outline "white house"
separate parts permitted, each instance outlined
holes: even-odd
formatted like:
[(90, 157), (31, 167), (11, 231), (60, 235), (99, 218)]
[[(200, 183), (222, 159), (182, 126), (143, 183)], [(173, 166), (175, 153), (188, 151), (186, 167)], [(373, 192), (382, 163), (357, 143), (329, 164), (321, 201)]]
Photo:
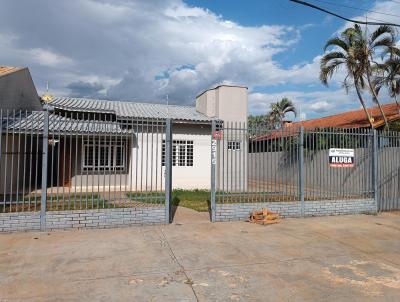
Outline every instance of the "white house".
[[(192, 189), (210, 189), (211, 137), (211, 120), (216, 120), (241, 122), (245, 123), (247, 119), (247, 87), (221, 85), (203, 92), (196, 99), (196, 106), (184, 106), (131, 102), (68, 98), (55, 98), (49, 103), (55, 110), (79, 119), (98, 114), (105, 114), (111, 116), (121, 123), (127, 122), (131, 124), (138, 120), (147, 119), (161, 121), (171, 117), (173, 124), (173, 161), (172, 182), (173, 188)], [(77, 169), (77, 174), (71, 178), (71, 185), (88, 188), (98, 185), (98, 182), (140, 190), (161, 190), (164, 183), (163, 174), (156, 171), (162, 164), (164, 136), (153, 127), (153, 129), (136, 134), (131, 142), (127, 141), (121, 147), (121, 141), (109, 142), (105, 138), (106, 144), (114, 143), (116, 149), (115, 154), (123, 159), (119, 167), (111, 166), (110, 170), (118, 169), (118, 176), (112, 175), (106, 181), (86, 176), (85, 167), (91, 170), (92, 166), (85, 161), (90, 158), (88, 152), (102, 152), (96, 147), (101, 141), (83, 142), (81, 157), (77, 162), (82, 164)], [(104, 178), (103, 171), (100, 171), (100, 178)], [(94, 154), (94, 159), (101, 156)]]
[[(239, 122), (245, 124), (247, 120), (247, 87), (222, 85), (205, 91), (196, 97), (196, 106), (185, 106), (145, 103), (130, 101), (125, 102), (82, 98), (54, 97), (45, 100), (55, 111), (50, 115), (49, 156), (49, 169), (48, 186), (53, 187), (71, 187), (83, 191), (158, 191), (163, 189), (164, 183), (163, 163), (165, 136), (162, 126), (166, 118), (172, 119), (173, 149), (172, 188), (195, 189), (210, 189), (211, 161), (211, 124), (214, 119), (224, 122)], [(19, 141), (26, 142), (24, 146), (36, 150), (39, 154), (27, 156), (15, 155), (14, 162), (24, 162), (18, 167), (27, 166), (25, 162), (34, 160), (36, 169), (39, 165), (41, 148), (39, 136), (43, 130), (43, 111), (30, 112), (39, 109), (37, 98), (25, 99), (23, 103), (11, 101), (12, 97), (0, 95), (1, 107), (31, 111), (14, 118), (7, 126), (7, 131), (19, 131)], [(241, 142), (232, 142), (224, 140), (223, 152), (225, 157), (239, 145), (246, 150), (246, 144)], [(30, 176), (30, 180), (24, 179), (24, 184), (32, 182), (39, 183), (40, 172)], [(14, 191), (12, 182), (3, 188), (3, 192)], [(10, 153), (2, 143), (4, 155)], [(240, 166), (244, 173), (247, 167), (244, 159), (244, 165)], [(23, 83), (24, 87), (35, 87), (30, 84)], [(15, 87), (22, 83), (16, 79)], [(3, 171), (2, 179), (9, 171)], [(111, 126), (115, 131), (109, 131)], [(14, 147), (20, 149), (23, 145)], [(3, 156), (2, 161), (8, 161)]]

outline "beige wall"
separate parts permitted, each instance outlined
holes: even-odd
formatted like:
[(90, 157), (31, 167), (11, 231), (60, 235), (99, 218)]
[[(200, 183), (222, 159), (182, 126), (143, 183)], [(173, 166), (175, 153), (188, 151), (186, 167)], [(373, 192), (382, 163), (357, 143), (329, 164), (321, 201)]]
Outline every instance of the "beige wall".
[[(172, 166), (172, 185), (174, 189), (178, 188), (183, 189), (209, 189), (211, 181), (210, 178), (211, 145), (210, 126), (206, 125), (173, 124), (173, 140), (193, 140), (193, 166)], [(162, 141), (165, 137), (164, 134), (154, 134), (152, 139), (151, 135), (138, 136), (137, 143), (132, 144), (130, 171), (129, 173), (130, 185), (133, 191), (138, 190), (151, 190), (156, 191), (165, 189), (165, 167), (161, 167), (162, 153)]]
[(184, 167), (174, 166), (172, 169), (173, 188), (194, 189), (210, 189), (211, 181), (211, 171), (210, 167), (211, 159), (211, 131), (210, 126), (204, 125), (177, 125), (179, 124), (173, 126), (173, 139), (176, 140), (182, 139), (183, 140), (193, 140), (194, 144), (193, 157), (193, 167)]
[(247, 89), (246, 87), (222, 85), (204, 92), (196, 98), (196, 110), (204, 114), (209, 117), (217, 118), (224, 121), (240, 122), (247, 123), (248, 105)]
[[(81, 186), (85, 187), (85, 190), (93, 188), (96, 191), (100, 187), (105, 190), (144, 191), (160, 191), (165, 189), (165, 167), (161, 166), (162, 156), (162, 142), (165, 137), (164, 133), (145, 133), (133, 136), (129, 145), (127, 171), (111, 173), (89, 173), (81, 172), (81, 158), (79, 153), (77, 161), (79, 166), (77, 169), (77, 174), (72, 177), (72, 186), (77, 186), (79, 191)], [(193, 140), (193, 166), (172, 166), (172, 179), (173, 188), (190, 189), (210, 189), (210, 183), (211, 139), (210, 132), (211, 130), (209, 125), (201, 125), (173, 124), (173, 140)]]
[(41, 110), (42, 108), (37, 92), (28, 69), (26, 68), (14, 72), (0, 76), (0, 109), (7, 110)]

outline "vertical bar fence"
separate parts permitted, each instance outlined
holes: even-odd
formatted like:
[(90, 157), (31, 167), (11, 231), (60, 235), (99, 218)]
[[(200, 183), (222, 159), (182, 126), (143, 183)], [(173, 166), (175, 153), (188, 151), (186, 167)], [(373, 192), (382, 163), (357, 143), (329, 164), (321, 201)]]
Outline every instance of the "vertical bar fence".
[(111, 114), (89, 113), (52, 113), (46, 110), (41, 112), (5, 111), (0, 110), (0, 117), (0, 213), (23, 212), (39, 212), (41, 216), (41, 225), (45, 226), (45, 213), (50, 211), (91, 210), (122, 208), (165, 207), (170, 200), (171, 173), (165, 173), (165, 163), (170, 163), (170, 154), (165, 154), (165, 144), (169, 145), (172, 135), (171, 120), (126, 118), (118, 119)]

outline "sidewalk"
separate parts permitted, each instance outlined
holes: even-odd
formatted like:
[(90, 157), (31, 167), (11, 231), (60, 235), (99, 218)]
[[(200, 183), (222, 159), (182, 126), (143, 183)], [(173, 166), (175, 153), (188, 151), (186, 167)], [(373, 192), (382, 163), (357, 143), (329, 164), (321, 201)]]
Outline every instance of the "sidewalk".
[(400, 296), (400, 215), (387, 213), (376, 216), (346, 216), (299, 219), (285, 219), (281, 223), (264, 227), (244, 222), (214, 223), (198, 220), (194, 222), (182, 221), (166, 226), (134, 227), (119, 229), (73, 231), (62, 231), (47, 233), (26, 233), (0, 234), (0, 301), (352, 301), (397, 301)]

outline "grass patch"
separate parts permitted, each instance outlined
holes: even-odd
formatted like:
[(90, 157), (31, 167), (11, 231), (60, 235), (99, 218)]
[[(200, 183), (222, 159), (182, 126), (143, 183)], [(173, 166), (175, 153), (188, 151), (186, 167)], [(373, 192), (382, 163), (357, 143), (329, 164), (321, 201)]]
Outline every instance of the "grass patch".
[(172, 206), (181, 206), (185, 207), (201, 212), (209, 212), (210, 195), (210, 191), (206, 190), (198, 190), (200, 189), (191, 190), (175, 189), (172, 193)]
[[(206, 190), (200, 190), (198, 189), (192, 190), (174, 189), (172, 193), (172, 199), (171, 206), (180, 206), (185, 207), (201, 212), (209, 212), (210, 195), (210, 191)], [(148, 192), (136, 193), (131, 192), (126, 194), (128, 198), (130, 198), (137, 202), (150, 204), (159, 203), (163, 203), (165, 199), (163, 195)]]

